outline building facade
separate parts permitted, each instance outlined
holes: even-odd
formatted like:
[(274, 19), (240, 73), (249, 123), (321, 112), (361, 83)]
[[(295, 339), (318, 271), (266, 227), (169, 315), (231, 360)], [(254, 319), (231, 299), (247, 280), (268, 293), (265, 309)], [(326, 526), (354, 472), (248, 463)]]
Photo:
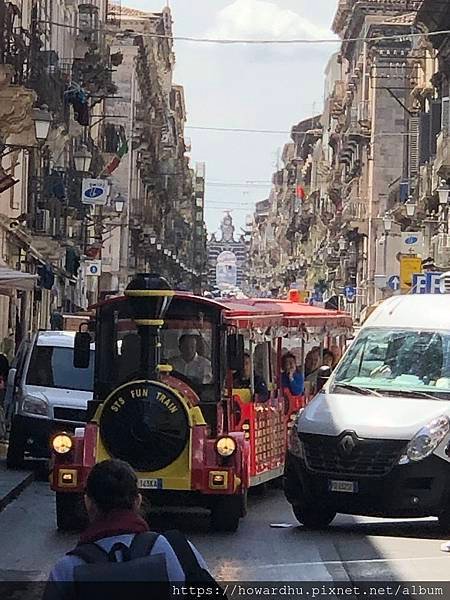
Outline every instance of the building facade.
[(264, 215), (255, 214), (251, 253), (253, 283), (260, 281), (259, 293), (285, 293), (292, 285), (304, 290), (317, 302), (338, 298), (337, 304), (348, 309), (357, 317), (374, 302), (399, 291), (410, 291), (409, 283), (401, 278), (406, 257), (417, 256), (424, 260), (433, 252), (434, 236), (422, 198), (429, 193), (431, 182), (425, 183), (422, 178), (432, 172), (430, 157), (437, 147), (442, 109), (432, 83), (436, 50), (431, 47), (426, 35), (411, 38), (410, 33), (426, 33), (426, 24), (419, 19), (424, 2), (412, 0), (343, 0), (338, 3), (333, 29), (343, 40), (339, 52), (331, 57), (325, 73), (323, 114), (304, 121), (293, 127), (290, 141), (283, 154), (283, 169), (274, 175), (273, 187)]
[[(0, 295), (0, 348), (11, 350), (29, 329), (49, 327), (53, 310), (72, 312), (84, 309), (104, 294), (122, 292), (130, 276), (140, 270), (159, 269), (175, 283), (185, 279), (186, 288), (201, 287), (206, 265), (206, 241), (203, 219), (204, 187), (202, 173), (190, 167), (184, 132), (186, 113), (183, 89), (173, 83), (174, 56), (171, 37), (172, 17), (168, 7), (157, 13), (145, 13), (121, 6), (120, 1), (94, 0), (76, 2), (72, 0), (0, 0), (0, 260), (10, 268), (36, 275), (37, 285), (33, 293), (13, 289)], [(102, 203), (93, 202), (89, 190), (103, 188)]]
[(220, 227), (221, 233), (219, 238), (215, 233), (211, 235), (207, 245), (208, 261), (208, 283), (210, 288), (217, 288), (223, 291), (238, 288), (243, 291), (246, 287), (247, 273), (248, 242), (244, 233), (238, 237), (235, 236), (235, 230), (232, 217), (230, 213), (226, 213), (221, 223)]

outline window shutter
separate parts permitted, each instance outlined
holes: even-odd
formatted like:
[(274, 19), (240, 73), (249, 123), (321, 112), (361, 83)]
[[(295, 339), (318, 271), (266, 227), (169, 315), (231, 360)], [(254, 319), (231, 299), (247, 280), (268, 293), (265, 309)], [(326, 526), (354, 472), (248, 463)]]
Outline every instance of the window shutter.
[(442, 121), (442, 103), (440, 99), (431, 102), (430, 109), (431, 120), (430, 127), (430, 152), (431, 156), (435, 156), (437, 151), (437, 137), (441, 131)]
[(442, 113), (441, 128), (443, 133), (446, 138), (449, 133), (450, 119), (450, 97), (446, 97), (442, 99)]
[(430, 161), (430, 137), (431, 113), (420, 113), (420, 149), (419, 164), (422, 165)]
[(419, 166), (419, 126), (420, 118), (415, 116), (410, 118), (409, 123), (409, 145), (408, 143), (409, 151), (409, 159), (408, 163), (409, 168), (408, 170), (409, 174), (408, 175), (410, 180), (414, 178), (418, 174)]

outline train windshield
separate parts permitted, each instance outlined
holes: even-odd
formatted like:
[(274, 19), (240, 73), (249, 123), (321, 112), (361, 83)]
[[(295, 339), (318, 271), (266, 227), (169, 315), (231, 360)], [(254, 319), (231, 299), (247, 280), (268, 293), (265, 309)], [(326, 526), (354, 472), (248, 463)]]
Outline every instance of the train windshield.
[[(160, 333), (161, 345), (161, 363), (172, 366), (172, 375), (188, 383), (199, 395), (203, 401), (215, 401), (215, 390), (220, 381), (218, 351), (219, 346), (217, 320), (217, 315), (207, 308), (203, 310), (193, 302), (174, 300), (165, 319), (165, 323)], [(145, 370), (141, 362), (141, 346), (144, 342), (132, 318), (129, 304), (127, 300), (103, 306), (100, 310), (100, 325), (97, 329), (98, 358), (97, 365), (97, 378), (100, 393), (103, 398), (114, 389), (128, 381), (142, 377)]]

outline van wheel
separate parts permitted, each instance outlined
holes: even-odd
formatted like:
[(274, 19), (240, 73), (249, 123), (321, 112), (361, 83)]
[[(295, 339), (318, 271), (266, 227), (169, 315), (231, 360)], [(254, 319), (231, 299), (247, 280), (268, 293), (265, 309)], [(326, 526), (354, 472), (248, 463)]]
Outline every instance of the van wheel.
[(56, 514), (57, 528), (61, 531), (79, 531), (85, 527), (87, 520), (86, 512), (84, 506), (82, 494), (76, 493), (60, 493), (56, 492)]
[(6, 460), (7, 468), (10, 469), (20, 469), (24, 467), (25, 447), (26, 439), (21, 429), (13, 420), (10, 433)]
[(243, 494), (235, 496), (225, 496), (217, 499), (211, 511), (211, 525), (213, 530), (219, 532), (234, 532), (238, 530), (240, 518), (246, 515), (247, 509), (247, 491)]
[(309, 529), (323, 529), (329, 526), (335, 517), (337, 513), (331, 509), (323, 507), (320, 507), (320, 503), (315, 507), (308, 507), (297, 505), (293, 505), (292, 508), (295, 516), (301, 525)]

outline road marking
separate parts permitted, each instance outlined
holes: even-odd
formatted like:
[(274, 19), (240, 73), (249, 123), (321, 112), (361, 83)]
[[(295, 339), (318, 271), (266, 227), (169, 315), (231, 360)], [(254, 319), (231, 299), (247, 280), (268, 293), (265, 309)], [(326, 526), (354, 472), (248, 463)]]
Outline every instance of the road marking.
[(394, 558), (357, 559), (351, 560), (340, 560), (309, 562), (283, 563), (259, 565), (253, 568), (258, 569), (268, 569), (272, 568), (309, 566), (320, 565), (340, 565), (353, 564), (376, 563), (387, 563), (394, 562), (415, 561), (442, 560), (450, 560), (448, 557), (442, 556), (416, 557)]

